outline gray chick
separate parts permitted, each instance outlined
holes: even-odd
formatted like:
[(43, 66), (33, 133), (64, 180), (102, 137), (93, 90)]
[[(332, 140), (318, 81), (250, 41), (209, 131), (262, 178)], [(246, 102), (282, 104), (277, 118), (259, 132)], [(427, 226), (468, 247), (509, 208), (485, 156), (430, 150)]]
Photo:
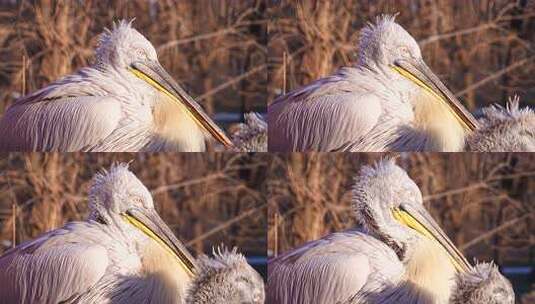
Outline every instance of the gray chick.
[(477, 152), (531, 152), (535, 151), (535, 112), (529, 108), (519, 109), (519, 98), (516, 96), (508, 101), (506, 108), (496, 105), (483, 109), (484, 117), (480, 121), (481, 127), (467, 138), (467, 150)]
[(262, 278), (247, 262), (244, 256), (238, 253), (236, 247), (231, 251), (219, 248), (213, 252), (213, 258), (203, 255), (197, 258), (198, 268), (198, 274), (189, 287), (186, 302), (188, 304), (260, 304), (264, 303), (265, 297), (264, 283)]
[(452, 304), (514, 304), (515, 300), (515, 295), (511, 284), (499, 271), (497, 266), (492, 263), (478, 263), (469, 272), (463, 273), (458, 273), (456, 277), (456, 286), (453, 291), (450, 302)]
[(234, 144), (236, 152), (267, 152), (267, 124), (258, 113), (251, 112), (244, 115), (245, 123), (238, 124), (236, 131), (233, 132), (231, 136)]

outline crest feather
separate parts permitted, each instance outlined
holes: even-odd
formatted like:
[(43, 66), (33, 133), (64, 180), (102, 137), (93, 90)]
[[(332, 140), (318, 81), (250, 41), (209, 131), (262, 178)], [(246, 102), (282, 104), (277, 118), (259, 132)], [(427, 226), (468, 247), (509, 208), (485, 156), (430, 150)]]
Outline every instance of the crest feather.
[(112, 25), (112, 29), (104, 28), (103, 32), (99, 36), (95, 52), (95, 58), (97, 63), (103, 60), (108, 56), (112, 45), (117, 41), (121, 39), (130, 33), (133, 29), (132, 25), (135, 19), (135, 17), (129, 21), (123, 19), (117, 22), (114, 21)]

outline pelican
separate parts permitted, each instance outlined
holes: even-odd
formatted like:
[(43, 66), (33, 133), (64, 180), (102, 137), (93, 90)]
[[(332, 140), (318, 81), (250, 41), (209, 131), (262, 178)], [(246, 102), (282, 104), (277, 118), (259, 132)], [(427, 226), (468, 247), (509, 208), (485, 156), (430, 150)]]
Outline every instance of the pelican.
[(480, 122), (481, 127), (467, 138), (467, 150), (478, 152), (535, 152), (535, 113), (529, 108), (520, 109), (518, 95), (509, 100), (505, 108), (497, 105), (491, 106), (482, 110), (484, 115)]
[(238, 253), (235, 247), (232, 251), (225, 249), (218, 248), (214, 253), (214, 257), (210, 258), (205, 255), (200, 256), (197, 260), (198, 270), (198, 274), (191, 284), (186, 301), (187, 304), (224, 304), (228, 303), (245, 304), (263, 304), (265, 297), (264, 285), (262, 277), (248, 264), (244, 256)]
[(492, 263), (477, 263), (470, 272), (464, 273), (459, 273), (456, 278), (456, 288), (454, 289), (450, 303), (455, 304), (515, 304), (515, 298), (514, 292), (510, 282), (501, 274), (496, 266)]
[(343, 67), (332, 75), (322, 78), (278, 98), (268, 107), (269, 151), (368, 151), (372, 152), (387, 151), (462, 151), (465, 143), (465, 137), (478, 128), (478, 123), (423, 61), (420, 48), (412, 36), (394, 21), (394, 16), (385, 15), (377, 18), (376, 23), (368, 25), (361, 30), (357, 65), (350, 67)]
[(266, 123), (258, 113), (253, 112), (245, 114), (245, 122), (238, 125), (236, 130), (231, 135), (235, 147), (234, 152), (267, 152), (267, 131), (268, 127)]
[(152, 198), (148, 190), (123, 163), (112, 167), (109, 172), (104, 172), (95, 176), (89, 194), (89, 204), (90, 214), (85, 221), (68, 223), (61, 228), (45, 233), (36, 239), (21, 244), (5, 253), (0, 259), (0, 303), (19, 303), (23, 304), (38, 303), (163, 303), (180, 303), (184, 301), (187, 288), (197, 271), (197, 264), (192, 256), (155, 211)]
[(472, 267), (424, 208), (421, 193), (418, 187), (405, 171), (396, 165), (393, 160), (385, 159), (373, 166), (364, 166), (353, 188), (353, 203), (357, 218), (363, 228), (330, 234), (318, 240), (312, 241), (270, 260), (268, 264), (267, 302), (281, 304), (320, 303), (324, 304), (341, 303), (448, 303), (455, 284), (456, 274), (469, 272)]
[(231, 141), (192, 98), (178, 85), (159, 63), (156, 52), (152, 44), (129, 23), (124, 20), (114, 25), (111, 31), (106, 29), (101, 35), (96, 51), (94, 64), (62, 78), (39, 90), (17, 100), (6, 112), (0, 122), (0, 151), (157, 151), (166, 150), (189, 151), (205, 151), (205, 137), (210, 135), (227, 147), (232, 147)]

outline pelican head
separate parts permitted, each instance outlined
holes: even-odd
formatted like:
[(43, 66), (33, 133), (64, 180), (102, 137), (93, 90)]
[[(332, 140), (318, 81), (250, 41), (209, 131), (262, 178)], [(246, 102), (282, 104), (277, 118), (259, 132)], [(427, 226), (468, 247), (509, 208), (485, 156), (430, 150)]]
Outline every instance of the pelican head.
[[(423, 90), (424, 95), (414, 97), (412, 101), (417, 121), (422, 121), (428, 131), (434, 133), (440, 128), (442, 133), (455, 126), (457, 137), (453, 148), (444, 148), (448, 150), (461, 150), (464, 144), (464, 133), (469, 133), (478, 128), (477, 120), (470, 114), (432, 71), (423, 60), (420, 48), (415, 40), (405, 29), (395, 22), (395, 16), (386, 15), (377, 18), (376, 23), (367, 25), (361, 32), (359, 47), (359, 65), (381, 70), (392, 77), (404, 79)], [(431, 149), (444, 150), (438, 146), (440, 143), (432, 145)], [(453, 130), (447, 135), (452, 136)]]
[(244, 256), (238, 253), (235, 247), (231, 252), (225, 248), (219, 248), (213, 251), (213, 259), (203, 255), (198, 258), (199, 270), (197, 277), (194, 279), (188, 291), (187, 303), (192, 304), (240, 303), (241, 304), (260, 304), (264, 303), (265, 297), (264, 283), (262, 278), (247, 262)]
[[(353, 189), (354, 206), (358, 219), (365, 230), (369, 233), (382, 241), (394, 250), (402, 262), (406, 264), (411, 263), (422, 244), (431, 244), (435, 251), (440, 253), (440, 256), (447, 256), (453, 267), (458, 271), (467, 272), (471, 267), (464, 257), (452, 243), (423, 206), (421, 193), (418, 187), (405, 171), (396, 165), (393, 160), (382, 160), (373, 167), (364, 166)], [(444, 264), (449, 261), (439, 261)]]
[(90, 214), (89, 219), (105, 225), (113, 225), (123, 231), (139, 237), (139, 242), (154, 242), (160, 245), (160, 248), (171, 254), (188, 274), (192, 277), (196, 268), (195, 261), (181, 242), (176, 238), (171, 230), (163, 221), (155, 210), (152, 198), (148, 190), (134, 174), (128, 170), (128, 164), (118, 164), (111, 167), (110, 172), (105, 171), (95, 175), (89, 194), (89, 204)]
[(118, 23), (114, 24), (112, 30), (107, 29), (100, 35), (96, 50), (95, 59), (97, 66), (101, 66), (106, 65), (124, 69), (128, 69), (134, 62), (141, 61), (158, 61), (157, 52), (151, 43), (140, 33), (132, 27), (132, 22), (127, 22), (123, 20)]
[(228, 147), (234, 146), (231, 141), (224, 133), (206, 114), (197, 102), (195, 102), (167, 72), (161, 65), (158, 60), (156, 51), (152, 44), (141, 34), (131, 26), (131, 22), (127, 22), (123, 20), (113, 26), (112, 30), (106, 29), (100, 36), (99, 42), (96, 50), (95, 63), (96, 68), (112, 67), (118, 70), (125, 71), (140, 79), (155, 90), (169, 97), (172, 103), (190, 118), (204, 131), (211, 135), (222, 144)]
[(368, 23), (361, 31), (360, 36), (358, 61), (359, 65), (395, 66), (397, 61), (403, 60), (409, 58), (413, 58), (418, 61), (422, 59), (421, 51), (415, 39), (401, 26), (395, 22), (395, 16), (384, 15), (376, 18), (376, 24)]
[(515, 297), (513, 289), (510, 282), (500, 273), (497, 266), (492, 263), (477, 263), (470, 272), (458, 274), (456, 278), (456, 285), (450, 303), (457, 304), (477, 304), (481, 303), (494, 304), (511, 304), (515, 303)]

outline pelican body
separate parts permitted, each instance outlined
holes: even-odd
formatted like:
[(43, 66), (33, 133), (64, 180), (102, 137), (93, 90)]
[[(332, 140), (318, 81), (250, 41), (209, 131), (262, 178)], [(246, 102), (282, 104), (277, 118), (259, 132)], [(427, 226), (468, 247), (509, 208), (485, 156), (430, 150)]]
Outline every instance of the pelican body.
[(43, 303), (111, 303), (115, 304), (150, 303), (183, 303), (189, 283), (195, 276), (197, 266), (194, 259), (183, 245), (156, 213), (150, 193), (140, 181), (128, 169), (126, 165), (116, 165), (107, 173), (98, 174), (95, 178), (89, 194), (90, 214), (86, 221), (78, 222), (71, 222), (62, 227), (44, 234), (34, 240), (23, 243), (5, 253), (0, 259), (0, 304), (18, 303), (22, 304)]
[(381, 303), (449, 303), (457, 274), (468, 272), (473, 268), (423, 207), (421, 193), (418, 187), (406, 173), (391, 160), (382, 160), (374, 167), (364, 166), (353, 190), (353, 204), (362, 228), (328, 235), (321, 239), (309, 242), (298, 248), (285, 253), (270, 260), (268, 266), (268, 286), (267, 299), (268, 303), (289, 304)]
[(128, 23), (122, 20), (119, 24), (115, 24), (112, 31), (106, 30), (101, 36), (96, 52), (94, 64), (54, 82), (44, 88), (19, 99), (8, 109), (0, 121), (0, 151), (106, 151), (111, 152), (134, 151), (205, 151), (205, 138), (210, 135), (227, 147), (231, 147), (232, 143), (218, 126), (206, 115), (202, 109), (173, 79), (158, 62), (156, 51), (151, 43)]
[(269, 151), (365, 151), (369, 152), (390, 151), (463, 151), (466, 136), (478, 127), (477, 121), (434, 74), (423, 61), (420, 49), (413, 37), (394, 21), (394, 16), (384, 16), (377, 18), (376, 24), (368, 24), (361, 32), (358, 61), (354, 67), (343, 67), (332, 75), (322, 78), (278, 98), (268, 106), (269, 144)]

